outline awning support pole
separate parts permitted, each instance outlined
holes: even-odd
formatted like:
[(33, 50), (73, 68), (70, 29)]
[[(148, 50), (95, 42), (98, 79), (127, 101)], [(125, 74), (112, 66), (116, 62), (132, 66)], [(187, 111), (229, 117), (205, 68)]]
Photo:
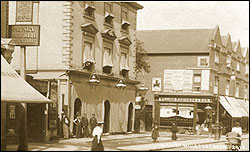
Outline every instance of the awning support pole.
[[(24, 151), (28, 151), (28, 147), (27, 124), (27, 103), (21, 103), (20, 110), (21, 113), (20, 114), (21, 118), (20, 119), (19, 136), (19, 143), (18, 150)], [(23, 79), (26, 80), (26, 46), (21, 46), (20, 59), (20, 74)]]

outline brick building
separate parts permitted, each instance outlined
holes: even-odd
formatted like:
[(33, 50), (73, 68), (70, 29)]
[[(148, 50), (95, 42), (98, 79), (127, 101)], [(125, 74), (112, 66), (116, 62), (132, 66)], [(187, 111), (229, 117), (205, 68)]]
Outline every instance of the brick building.
[[(43, 93), (50, 96), (54, 104), (46, 107), (49, 116), (52, 111), (49, 108), (55, 109), (60, 118), (63, 110), (70, 119), (70, 132), (74, 135), (74, 129), (73, 120), (77, 111), (82, 114), (86, 113), (89, 119), (95, 112), (98, 121), (104, 121), (104, 133), (125, 132), (131, 132), (133, 128), (135, 97), (136, 89), (135, 85), (141, 83), (135, 80), (134, 67), (135, 55), (134, 48), (134, 44), (137, 16), (137, 10), (144, 7), (134, 2), (106, 2), (84, 1), (41, 1), (38, 3), (34, 2), (34, 11), (33, 18), (34, 24), (39, 24), (41, 28), (39, 47), (27, 47), (27, 71), (30, 84)], [(52, 128), (46, 127), (46, 141), (57, 134), (53, 125), (56, 118), (48, 116), (47, 121)], [(19, 47), (16, 47), (14, 52), (12, 65), (18, 72), (19, 68)], [(10, 13), (9, 24), (15, 24), (15, 2), (10, 2)], [(88, 82), (94, 76), (100, 81), (95, 88)], [(121, 81), (125, 82), (126, 87), (123, 91), (118, 87), (115, 86)]]
[[(143, 42), (149, 58), (148, 61), (151, 66), (151, 72), (145, 74), (143, 78), (146, 86), (151, 89), (146, 96), (150, 104), (154, 106), (154, 118), (159, 122), (162, 127), (166, 127), (170, 126), (172, 121), (176, 120), (178, 125), (182, 127), (195, 127), (197, 123), (202, 124), (207, 118), (211, 118), (210, 122), (214, 123), (216, 119), (216, 100), (220, 98), (220, 115), (219, 120), (223, 122), (228, 132), (235, 121), (241, 121), (244, 125), (244, 130), (248, 130), (248, 121), (245, 117), (249, 118), (248, 102), (249, 98), (249, 78), (247, 69), (249, 65), (248, 52), (248, 48), (242, 48), (239, 40), (237, 43), (231, 42), (231, 35), (223, 36), (220, 35), (220, 31), (218, 25), (214, 28), (208, 29), (185, 29), (163, 30), (149, 30), (137, 31), (137, 38)], [(211, 114), (204, 109), (208, 104), (213, 108)], [(236, 76), (236, 80), (230, 80), (232, 75)], [(234, 108), (237, 114), (230, 108)], [(233, 107), (236, 104), (241, 106)], [(218, 90), (220, 97), (218, 97)]]

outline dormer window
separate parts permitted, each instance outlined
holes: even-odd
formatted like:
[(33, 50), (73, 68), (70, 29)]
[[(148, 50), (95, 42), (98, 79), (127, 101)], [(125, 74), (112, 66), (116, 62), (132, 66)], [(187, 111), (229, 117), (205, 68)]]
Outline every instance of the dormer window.
[(94, 18), (94, 14), (95, 8), (93, 4), (93, 1), (85, 1), (85, 5), (84, 10), (85, 8), (85, 14), (84, 15)]
[(105, 23), (107, 23), (113, 25), (113, 21), (112, 23), (114, 16), (112, 13), (112, 4), (110, 3), (105, 2), (104, 5), (105, 3)]

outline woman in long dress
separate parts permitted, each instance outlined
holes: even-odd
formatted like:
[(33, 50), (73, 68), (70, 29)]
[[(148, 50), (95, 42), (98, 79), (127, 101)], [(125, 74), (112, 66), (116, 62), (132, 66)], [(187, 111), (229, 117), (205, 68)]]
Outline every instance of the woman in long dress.
[(98, 124), (94, 129), (92, 135), (93, 135), (93, 139), (91, 149), (91, 151), (104, 151), (104, 147), (101, 139), (102, 131), (103, 131), (101, 127), (102, 123), (98, 123)]
[(152, 138), (154, 142), (156, 142), (158, 137), (159, 137), (159, 134), (158, 123), (155, 121), (152, 128)]
[(177, 139), (176, 132), (178, 131), (177, 126), (175, 122), (173, 122), (171, 131), (172, 133), (172, 140), (176, 140)]

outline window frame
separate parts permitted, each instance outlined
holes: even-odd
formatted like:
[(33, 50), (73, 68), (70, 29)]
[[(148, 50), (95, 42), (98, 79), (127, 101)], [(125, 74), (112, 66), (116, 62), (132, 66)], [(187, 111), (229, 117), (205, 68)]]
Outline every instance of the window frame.
[[(201, 90), (201, 80), (202, 82), (201, 74), (200, 74), (196, 73), (198, 74), (193, 74), (193, 91), (197, 91), (200, 92)], [(195, 82), (195, 78), (198, 77), (200, 78), (200, 81), (199, 82)], [(195, 88), (200, 88), (198, 89)]]
[(219, 51), (216, 50), (215, 53), (215, 63), (217, 63), (217, 65), (220, 61), (220, 57), (219, 53), (220, 55)]
[[(209, 67), (209, 56), (198, 56), (197, 61), (198, 59), (197, 63), (197, 67)], [(201, 64), (201, 59), (206, 59), (207, 61), (207, 65), (206, 66), (202, 65)]]
[(237, 97), (239, 97), (240, 89), (240, 83), (238, 82), (236, 82), (235, 93), (235, 97), (239, 98)]
[(230, 79), (226, 79), (225, 95), (228, 96), (229, 96), (230, 92)]

